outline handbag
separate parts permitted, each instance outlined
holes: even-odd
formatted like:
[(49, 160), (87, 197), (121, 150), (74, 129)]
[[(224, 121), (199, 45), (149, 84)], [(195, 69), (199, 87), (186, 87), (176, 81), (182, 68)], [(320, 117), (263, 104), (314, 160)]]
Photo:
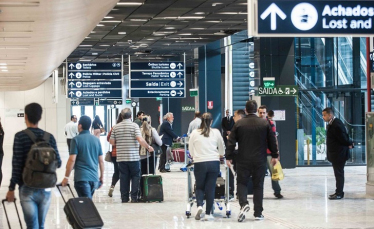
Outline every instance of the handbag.
[(275, 181), (283, 180), (284, 179), (284, 175), (281, 164), (279, 161), (273, 166), (272, 173), (272, 180)]
[(152, 143), (151, 145), (154, 150), (154, 154), (157, 156), (161, 154), (161, 147), (155, 143)]
[(101, 133), (105, 133), (105, 131), (106, 133), (105, 128), (101, 127), (100, 130)]
[(110, 145), (109, 143), (109, 148), (105, 156), (104, 160), (108, 162), (112, 162), (112, 158), (111, 160), (112, 156), (110, 149)]

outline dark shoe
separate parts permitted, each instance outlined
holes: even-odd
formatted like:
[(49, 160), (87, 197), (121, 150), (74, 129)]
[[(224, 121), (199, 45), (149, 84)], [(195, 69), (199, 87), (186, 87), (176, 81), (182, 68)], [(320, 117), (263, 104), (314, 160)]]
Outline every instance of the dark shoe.
[(135, 199), (133, 199), (132, 198), (131, 203), (139, 203), (139, 201)]
[(245, 213), (249, 211), (250, 209), (250, 208), (249, 204), (244, 205), (246, 206), (241, 207), (238, 217), (238, 222), (242, 222), (245, 218)]
[(171, 170), (164, 170), (167, 172), (171, 172)]
[(274, 193), (274, 196), (279, 199), (283, 198), (284, 196), (279, 193)]
[[(337, 195), (339, 194), (335, 193), (330, 195), (329, 194), (329, 198), (334, 197), (332, 196)], [(339, 195), (342, 196), (343, 199), (344, 197), (344, 192), (341, 194)]]
[(168, 171), (164, 169), (163, 169), (159, 171), (162, 173), (166, 173)]
[(329, 198), (337, 194), (335, 193), (330, 195), (329, 194)]
[(128, 203), (130, 201), (128, 200), (122, 200), (122, 203)]
[(331, 200), (338, 200), (343, 198), (343, 195), (337, 194), (335, 194), (331, 196), (328, 198)]
[(256, 215), (258, 216), (254, 215), (256, 221), (257, 220), (264, 220), (264, 216), (262, 214), (260, 215)]

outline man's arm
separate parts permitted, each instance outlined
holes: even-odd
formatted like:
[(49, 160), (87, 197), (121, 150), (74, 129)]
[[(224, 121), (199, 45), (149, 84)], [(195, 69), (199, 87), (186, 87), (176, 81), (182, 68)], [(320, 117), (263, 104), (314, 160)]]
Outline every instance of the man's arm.
[(173, 139), (177, 139), (178, 137), (179, 136), (175, 134), (173, 130), (171, 130), (171, 128), (170, 124), (167, 124), (164, 129), (165, 132), (171, 136), (172, 136)]
[(278, 148), (275, 134), (271, 127), (269, 123), (267, 125), (267, 135), (268, 149), (270, 150), (272, 158), (271, 160), (271, 164), (274, 166), (277, 163), (278, 159), (277, 159), (279, 156), (278, 152)]
[(114, 127), (113, 127), (110, 132), (110, 137), (109, 142), (112, 146), (116, 146), (115, 135), (115, 131)]
[(340, 122), (337, 123), (336, 128), (334, 128), (334, 135), (341, 145), (348, 146), (352, 146), (352, 141), (350, 139), (345, 127), (343, 123), (339, 120)]
[(14, 202), (15, 197), (14, 196), (14, 192), (16, 184), (18, 183), (22, 175), (22, 172), (24, 164), (24, 160), (22, 156), (23, 150), (23, 145), (20, 139), (16, 133), (14, 140), (13, 148), (12, 169), (12, 176), (10, 181), (9, 190), (6, 195), (6, 199), (10, 202)]
[(103, 183), (104, 170), (104, 166), (103, 155), (100, 155), (99, 157), (99, 161), (100, 175), (99, 180), (101, 184), (99, 188), (101, 188), (101, 187)]
[(237, 125), (235, 124), (231, 131), (230, 135), (228, 136), (226, 150), (226, 159), (228, 160), (232, 160), (232, 159), (234, 152), (237, 140), (237, 136), (236, 138), (237, 132)]
[[(61, 186), (66, 186), (68, 184), (69, 178), (71, 172), (74, 167), (76, 159), (76, 155), (75, 154), (71, 154), (73, 155), (70, 155), (66, 166), (65, 176), (61, 183), (63, 185)], [(72, 142), (74, 142), (73, 140)]]

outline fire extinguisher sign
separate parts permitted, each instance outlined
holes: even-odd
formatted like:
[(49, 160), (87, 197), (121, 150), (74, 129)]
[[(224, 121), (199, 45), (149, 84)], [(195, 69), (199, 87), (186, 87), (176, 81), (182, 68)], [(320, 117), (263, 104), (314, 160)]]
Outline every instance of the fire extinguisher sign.
[(211, 110), (212, 108), (213, 110), (213, 101), (208, 101), (207, 104), (207, 108)]

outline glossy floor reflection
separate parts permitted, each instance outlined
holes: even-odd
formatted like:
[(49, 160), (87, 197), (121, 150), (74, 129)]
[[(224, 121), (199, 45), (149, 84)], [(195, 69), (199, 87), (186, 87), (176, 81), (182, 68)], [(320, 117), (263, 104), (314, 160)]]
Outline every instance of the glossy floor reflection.
[[(232, 218), (225, 218), (225, 211), (215, 210), (215, 220), (211, 222), (196, 221), (193, 216), (188, 220), (185, 215), (186, 205), (186, 173), (179, 171), (181, 164), (173, 164), (172, 172), (162, 174), (164, 185), (164, 203), (153, 203), (121, 204), (118, 183), (111, 199), (107, 194), (110, 186), (113, 167), (111, 163), (106, 163), (104, 186), (95, 193), (94, 201), (105, 223), (104, 228), (147, 228), (151, 229), (162, 228), (184, 228), (188, 229), (197, 228), (223, 228), (227, 229), (246, 228), (275, 228), (279, 229), (288, 228), (374, 228), (374, 200), (365, 196), (366, 167), (346, 167), (345, 199), (330, 201), (327, 195), (333, 193), (335, 184), (332, 167), (302, 168), (284, 170), (286, 178), (281, 182), (282, 192), (285, 198), (280, 200), (275, 198), (272, 191), (269, 176), (265, 180), (264, 203), (264, 211), (265, 221), (254, 221), (253, 214), (253, 204), (250, 196), (251, 209), (242, 223), (237, 223), (237, 215), (239, 211), (238, 201), (231, 202)], [(64, 204), (57, 190), (54, 190), (50, 209), (46, 221), (46, 228), (72, 228), (68, 225), (63, 209)], [(11, 154), (11, 147), (7, 147), (3, 165), (4, 180), (0, 192), (0, 197), (4, 198), (8, 187), (11, 169)], [(59, 179), (62, 180), (68, 155), (66, 145), (59, 146), (63, 160), (63, 168), (59, 169)], [(18, 228), (13, 206), (9, 204), (7, 208), (11, 215), (13, 228)], [(1, 206), (0, 228), (8, 228), (2, 207)], [(196, 214), (196, 205), (192, 209), (192, 215)]]

